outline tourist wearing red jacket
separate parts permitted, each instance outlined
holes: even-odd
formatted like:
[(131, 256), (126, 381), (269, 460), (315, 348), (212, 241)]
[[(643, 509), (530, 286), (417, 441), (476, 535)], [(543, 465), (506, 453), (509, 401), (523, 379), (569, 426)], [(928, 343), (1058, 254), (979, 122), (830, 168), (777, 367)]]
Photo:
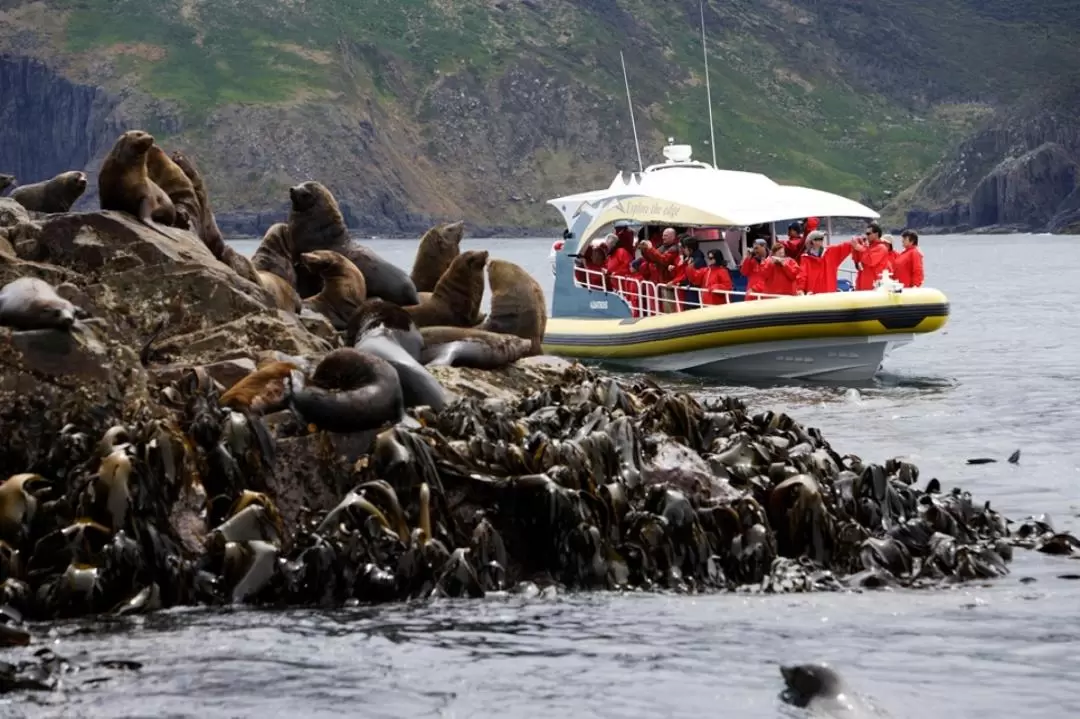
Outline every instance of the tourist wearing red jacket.
[(784, 246), (786, 256), (798, 263), (801, 255), (805, 247), (805, 238), (803, 234), (799, 223), (791, 223), (788, 228), (788, 236), (784, 239), (779, 239), (776, 241)]
[(800, 271), (796, 286), (797, 294), (816, 294), (836, 292), (838, 271), (839, 267), (852, 251), (851, 241), (825, 247), (825, 232), (815, 231), (808, 236), (808, 246), (800, 261)]
[(660, 248), (654, 248), (651, 243), (640, 243), (642, 257), (657, 268), (658, 282), (666, 283), (672, 281), (673, 271), (668, 269), (678, 264), (681, 256), (680, 247), (677, 241), (677, 234), (673, 228), (666, 228), (662, 234)]
[(879, 279), (882, 273), (890, 265), (889, 248), (882, 240), (880, 226), (876, 223), (871, 223), (867, 226), (865, 237), (856, 238), (852, 241), (853, 247), (851, 255), (860, 268), (856, 276), (855, 291), (872, 290), (875, 282)]
[(766, 240), (759, 238), (754, 241), (752, 253), (745, 257), (740, 267), (740, 272), (747, 280), (745, 301), (763, 299), (758, 295), (765, 292), (765, 286), (764, 263), (769, 259)]
[(902, 283), (904, 287), (921, 287), (924, 281), (923, 256), (918, 246), (919, 239), (917, 233), (912, 230), (906, 230), (901, 234), (904, 250), (893, 259), (893, 273), (897, 281)]
[(778, 242), (772, 249), (772, 256), (763, 265), (764, 282), (765, 286), (764, 292), (771, 295), (794, 295), (796, 291), (796, 284), (799, 273), (799, 266), (790, 258), (786, 257), (786, 247)]
[(684, 264), (686, 276), (692, 284), (701, 289), (701, 306), (725, 304), (728, 302), (728, 296), (722, 291), (733, 291), (733, 284), (729, 272), (720, 261), (717, 251), (711, 250), (706, 253), (706, 267), (699, 269), (688, 262)]

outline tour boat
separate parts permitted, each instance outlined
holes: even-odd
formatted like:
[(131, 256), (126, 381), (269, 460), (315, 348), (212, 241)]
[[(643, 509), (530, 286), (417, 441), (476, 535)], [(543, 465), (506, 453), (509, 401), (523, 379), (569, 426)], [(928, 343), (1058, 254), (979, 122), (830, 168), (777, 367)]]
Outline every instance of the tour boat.
[[(548, 200), (561, 213), (566, 225), (562, 240), (554, 245), (554, 291), (543, 344), (546, 354), (599, 362), (631, 370), (655, 372), (673, 371), (724, 379), (860, 382), (872, 379), (891, 350), (944, 327), (950, 311), (946, 295), (935, 288), (904, 288), (886, 273), (873, 290), (776, 297), (744, 302), (745, 279), (731, 271), (735, 291), (727, 292), (727, 304), (701, 305), (664, 285), (630, 279), (609, 285), (602, 273), (583, 266), (584, 253), (593, 241), (607, 237), (617, 223), (644, 228), (643, 237), (670, 226), (697, 237), (701, 251), (720, 250), (729, 266), (738, 265), (747, 250), (747, 229), (767, 225), (774, 240), (776, 224), (816, 216), (830, 235), (833, 217), (875, 221), (879, 213), (845, 197), (810, 188), (778, 184), (764, 174), (726, 170), (693, 159), (691, 146), (670, 144), (662, 150), (666, 160), (637, 172), (619, 172), (608, 188)], [(842, 290), (851, 285), (841, 279)]]

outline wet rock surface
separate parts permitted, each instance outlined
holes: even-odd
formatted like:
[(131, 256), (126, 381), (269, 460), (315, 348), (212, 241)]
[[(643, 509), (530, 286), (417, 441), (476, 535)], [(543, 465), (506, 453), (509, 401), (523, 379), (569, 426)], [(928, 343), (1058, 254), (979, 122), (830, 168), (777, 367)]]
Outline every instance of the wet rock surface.
[[(71, 330), (0, 331), (0, 512), (0, 604), (10, 618), (0, 636), (24, 644), (24, 621), (107, 613), (123, 615), (188, 604), (337, 605), (440, 596), (477, 596), (524, 587), (772, 592), (927, 586), (1005, 576), (1014, 546), (1074, 557), (1079, 543), (1041, 517), (1013, 524), (968, 493), (920, 478), (917, 467), (897, 459), (877, 465), (834, 449), (820, 432), (779, 413), (752, 411), (734, 397), (706, 404), (643, 380), (621, 382), (556, 358), (533, 357), (497, 372), (437, 367), (432, 372), (455, 397), (442, 411), (413, 407), (403, 421), (367, 432), (336, 434), (301, 425), (289, 409), (261, 417), (221, 407), (220, 394), (269, 353), (286, 352), (317, 360), (334, 342), (264, 304), (255, 287), (209, 256), (194, 237), (173, 229), (164, 237), (119, 215), (54, 215), (39, 224), (41, 243), (0, 266), (0, 281), (29, 274), (56, 283), (89, 314)], [(0, 680), (14, 686), (50, 682), (34, 664), (0, 667)], [(129, 267), (110, 273), (114, 257)]]

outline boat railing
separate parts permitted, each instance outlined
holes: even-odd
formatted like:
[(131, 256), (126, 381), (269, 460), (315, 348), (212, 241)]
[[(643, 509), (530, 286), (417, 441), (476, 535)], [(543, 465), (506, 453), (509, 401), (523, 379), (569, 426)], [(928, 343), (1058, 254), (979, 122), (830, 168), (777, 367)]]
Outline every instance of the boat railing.
[[(575, 270), (574, 280), (576, 286), (594, 291), (615, 294), (626, 300), (634, 318), (682, 312), (687, 310), (739, 301), (772, 299), (787, 296), (756, 292), (750, 293), (731, 290), (709, 290), (692, 286), (670, 285), (632, 277), (608, 275), (604, 271), (577, 266)], [(710, 295), (718, 301), (711, 303), (705, 302), (703, 298)]]

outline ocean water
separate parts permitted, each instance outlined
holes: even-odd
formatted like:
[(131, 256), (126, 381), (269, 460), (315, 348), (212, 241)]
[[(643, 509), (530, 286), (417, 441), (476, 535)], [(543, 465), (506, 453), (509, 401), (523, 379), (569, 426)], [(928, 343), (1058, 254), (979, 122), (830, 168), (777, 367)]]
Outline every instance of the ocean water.
[[(87, 673), (69, 675), (61, 692), (0, 695), (0, 717), (506, 717), (805, 716), (780, 702), (780, 662), (829, 661), (846, 677), (853, 691), (887, 717), (1067, 717), (1080, 715), (1080, 580), (1080, 561), (1017, 550), (1010, 577), (937, 590), (759, 597), (604, 593), (446, 601), (337, 611), (177, 610), (106, 623), (78, 621), (37, 628), (54, 652), (88, 661), (124, 659), (141, 662), (140, 670), (107, 673), (105, 681), (86, 681)], [(1080, 379), (1079, 256), (1075, 238), (1046, 236), (924, 237), (928, 284), (948, 293), (953, 311), (946, 329), (894, 352), (874, 387), (747, 387), (685, 382), (691, 392), (742, 395), (755, 408), (781, 410), (822, 431), (836, 449), (876, 461), (903, 455), (921, 467), (921, 483), (935, 475), (947, 487), (960, 485), (1015, 519), (1046, 512), (1060, 530), (1080, 531)], [(550, 292), (549, 239), (464, 241), (463, 249), (482, 248), (530, 269)], [(365, 243), (398, 265), (411, 267), (416, 241), (380, 240)], [(999, 463), (967, 467), (966, 457), (998, 457)], [(1023, 452), (1018, 466), (1003, 462), (1018, 447)], [(236, 240), (236, 248), (250, 254), (256, 243)], [(10, 661), (24, 650), (8, 650), (0, 659)]]

